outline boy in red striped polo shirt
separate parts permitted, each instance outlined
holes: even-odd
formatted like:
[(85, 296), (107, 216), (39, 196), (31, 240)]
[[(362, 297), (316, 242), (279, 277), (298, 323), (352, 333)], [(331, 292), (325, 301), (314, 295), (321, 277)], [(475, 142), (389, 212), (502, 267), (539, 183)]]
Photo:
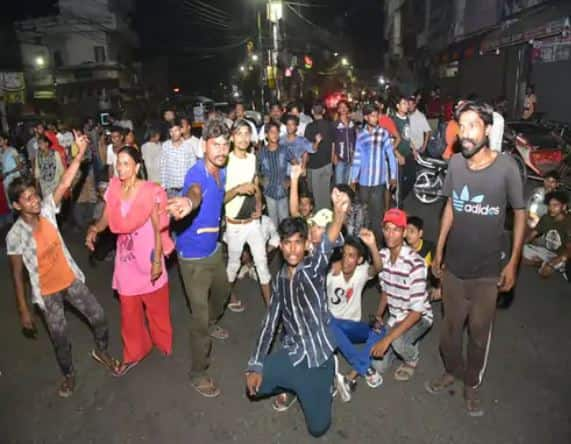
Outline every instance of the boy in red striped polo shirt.
[(380, 252), (383, 268), (379, 275), (382, 290), (381, 299), (377, 313), (377, 319), (381, 319), (387, 310), (389, 318), (385, 321), (389, 333), (374, 345), (371, 351), (372, 356), (379, 359), (373, 361), (372, 366), (381, 373), (387, 371), (398, 355), (403, 361), (393, 374), (397, 381), (407, 381), (413, 376), (419, 361), (419, 340), (432, 325), (433, 315), (429, 301), (426, 287), (427, 279), (427, 271), (424, 260), (416, 251), (405, 243), (405, 233), (407, 225), (407, 217), (405, 212), (394, 207), (386, 212), (383, 219), (383, 234), (386, 246)]

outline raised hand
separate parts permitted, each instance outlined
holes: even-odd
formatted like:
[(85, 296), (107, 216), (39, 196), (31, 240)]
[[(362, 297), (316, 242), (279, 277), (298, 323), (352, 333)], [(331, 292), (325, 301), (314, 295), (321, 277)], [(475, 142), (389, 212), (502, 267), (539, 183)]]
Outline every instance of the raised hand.
[(304, 175), (305, 171), (302, 165), (300, 164), (293, 164), (291, 168), (290, 176), (292, 181), (298, 181), (301, 176)]
[(365, 228), (361, 228), (359, 235), (359, 236), (365, 245), (370, 248), (376, 248), (376, 239), (374, 234), (372, 231)]
[(349, 196), (344, 192), (339, 191), (337, 188), (333, 188), (331, 195), (331, 199), (333, 203), (335, 213), (339, 214), (339, 213), (344, 215), (348, 213), (351, 203)]
[(87, 150), (89, 144), (89, 140), (87, 136), (76, 130), (73, 130), (74, 138), (75, 143), (78, 149), (78, 155), (79, 155), (83, 156)]

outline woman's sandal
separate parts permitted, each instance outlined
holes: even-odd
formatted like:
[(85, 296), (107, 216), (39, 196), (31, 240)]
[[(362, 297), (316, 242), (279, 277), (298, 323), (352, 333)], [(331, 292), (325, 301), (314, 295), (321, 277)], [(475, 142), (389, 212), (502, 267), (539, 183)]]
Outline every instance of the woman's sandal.
[(191, 385), (197, 392), (203, 396), (208, 398), (212, 398), (216, 397), (220, 395), (220, 389), (216, 385), (214, 381), (211, 377), (204, 377), (195, 381), (191, 381)]
[(95, 350), (91, 350), (91, 357), (97, 362), (112, 373), (114, 375), (116, 375), (117, 369), (121, 363), (119, 361), (111, 357), (107, 352), (103, 352)]
[(123, 363), (122, 363), (117, 366), (113, 375), (117, 377), (121, 377), (127, 374), (129, 371), (140, 363), (140, 361), (133, 361), (135, 362)]

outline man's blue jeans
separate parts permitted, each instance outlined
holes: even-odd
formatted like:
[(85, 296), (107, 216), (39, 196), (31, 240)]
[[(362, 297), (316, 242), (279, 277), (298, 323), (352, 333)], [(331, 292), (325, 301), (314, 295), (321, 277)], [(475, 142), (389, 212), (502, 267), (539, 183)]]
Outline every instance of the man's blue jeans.
[(349, 184), (349, 175), (351, 167), (349, 163), (342, 161), (338, 161), (335, 167), (335, 184)]
[[(385, 331), (384, 327), (379, 333), (371, 328), (367, 323), (341, 319), (332, 317), (330, 327), (335, 336), (339, 350), (352, 367), (359, 375), (364, 376), (371, 365), (370, 351), (375, 344), (385, 336)], [(362, 348), (357, 348), (354, 344), (364, 344)]]

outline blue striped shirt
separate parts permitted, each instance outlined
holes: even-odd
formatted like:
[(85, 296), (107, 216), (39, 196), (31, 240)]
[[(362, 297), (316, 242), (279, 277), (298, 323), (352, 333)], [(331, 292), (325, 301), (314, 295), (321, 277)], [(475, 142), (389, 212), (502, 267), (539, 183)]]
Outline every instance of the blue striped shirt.
[(332, 244), (326, 233), (320, 245), (298, 265), (291, 279), (288, 276), (287, 265), (283, 266), (272, 283), (272, 295), (269, 308), (262, 325), (255, 349), (248, 363), (248, 371), (262, 372), (264, 360), (269, 351), (278, 325), (281, 319), (284, 329), (282, 346), (288, 353), (293, 365), (299, 365), (305, 358), (309, 368), (319, 367), (328, 360), (337, 346), (330, 328), (331, 317), (328, 310), (325, 283), (329, 260), (333, 248), (341, 244), (340, 240)]
[(390, 174), (390, 179), (396, 179), (397, 175), (397, 163), (389, 133), (381, 127), (378, 126), (370, 131), (367, 129), (362, 130), (357, 137), (351, 175), (352, 182), (357, 182), (362, 186), (376, 186), (386, 184)]
[(269, 150), (267, 146), (262, 147), (258, 154), (258, 161), (259, 175), (263, 177), (264, 181), (264, 189), (262, 194), (276, 200), (282, 199), (287, 197), (287, 192), (284, 183), (288, 176), (288, 166), (292, 158), (292, 153), (284, 146), (280, 144), (276, 150)]

